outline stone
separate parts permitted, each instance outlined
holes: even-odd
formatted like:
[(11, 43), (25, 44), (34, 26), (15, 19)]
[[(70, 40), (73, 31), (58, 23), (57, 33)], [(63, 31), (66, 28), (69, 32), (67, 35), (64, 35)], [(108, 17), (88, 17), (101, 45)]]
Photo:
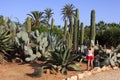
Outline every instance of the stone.
[(92, 71), (91, 69), (92, 74), (95, 74), (102, 71), (100, 67), (95, 67)]
[(119, 54), (118, 52), (117, 57), (120, 57), (120, 53)]
[(103, 66), (101, 69), (101, 71), (106, 71), (106, 66)]
[(77, 80), (77, 76), (73, 76), (72, 75), (71, 80)]
[(85, 74), (81, 73), (76, 76), (78, 76), (78, 80), (83, 78), (85, 76), (83, 75)]
[(116, 66), (112, 68), (115, 70), (120, 69)]
[(92, 75), (91, 71), (85, 71), (84, 73), (83, 71), (83, 76), (86, 77), (90, 76), (91, 75)]

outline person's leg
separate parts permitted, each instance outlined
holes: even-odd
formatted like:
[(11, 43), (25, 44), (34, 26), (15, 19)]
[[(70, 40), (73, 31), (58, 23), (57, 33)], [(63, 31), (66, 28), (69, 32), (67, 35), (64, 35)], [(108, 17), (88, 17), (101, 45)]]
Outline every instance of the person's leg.
[(91, 65), (92, 70), (94, 66), (93, 64), (94, 56), (91, 56), (91, 61), (90, 63)]
[(90, 60), (88, 60), (87, 66), (87, 70), (90, 70)]
[(93, 69), (93, 60), (90, 61), (91, 65), (91, 69)]

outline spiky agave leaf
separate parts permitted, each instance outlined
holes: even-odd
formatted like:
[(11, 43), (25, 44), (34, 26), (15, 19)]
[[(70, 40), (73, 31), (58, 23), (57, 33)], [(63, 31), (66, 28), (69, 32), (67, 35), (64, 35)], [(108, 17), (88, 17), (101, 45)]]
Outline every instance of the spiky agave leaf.
[(9, 55), (7, 52), (8, 51), (12, 51), (13, 49), (13, 43), (10, 42), (11, 40), (12, 35), (11, 35), (9, 31), (5, 31), (7, 32), (0, 32), (0, 49), (4, 54)]
[(80, 66), (76, 64), (70, 64), (66, 67), (70, 70), (80, 70)]

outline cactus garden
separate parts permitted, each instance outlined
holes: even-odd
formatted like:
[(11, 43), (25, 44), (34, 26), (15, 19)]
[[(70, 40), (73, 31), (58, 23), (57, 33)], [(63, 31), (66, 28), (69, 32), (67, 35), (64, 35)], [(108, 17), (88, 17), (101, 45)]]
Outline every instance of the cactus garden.
[[(93, 47), (94, 45), (94, 60), (93, 64), (95, 69), (98, 68), (103, 69), (104, 67), (108, 67), (112, 70), (113, 69), (119, 69), (120, 65), (120, 24), (118, 23), (109, 23), (102, 21), (96, 22), (97, 14), (97, 10), (93, 9), (88, 13), (90, 18), (90, 25), (87, 25), (82, 22), (81, 17), (81, 11), (76, 7), (72, 4), (67, 4), (62, 7), (61, 8), (61, 12), (62, 16), (61, 17), (64, 25), (56, 25), (55, 22), (56, 21), (53, 16), (54, 15), (54, 11), (50, 8), (46, 8), (45, 10), (41, 11), (30, 11), (26, 16), (24, 23), (20, 23), (19, 21), (14, 21), (9, 17), (1, 15), (0, 16), (0, 66), (1, 70), (0, 71), (1, 75), (6, 72), (6, 76), (4, 75), (2, 76), (7, 78), (3, 79), (4, 80), (20, 80), (18, 79), (25, 80), (35, 80), (33, 79), (40, 80), (82, 80), (78, 77), (75, 79), (67, 79), (73, 75), (77, 75), (87, 70), (87, 64), (86, 55), (87, 45), (91, 42)], [(18, 78), (20, 79), (11, 77), (13, 76), (18, 76), (21, 74), (23, 75)]]

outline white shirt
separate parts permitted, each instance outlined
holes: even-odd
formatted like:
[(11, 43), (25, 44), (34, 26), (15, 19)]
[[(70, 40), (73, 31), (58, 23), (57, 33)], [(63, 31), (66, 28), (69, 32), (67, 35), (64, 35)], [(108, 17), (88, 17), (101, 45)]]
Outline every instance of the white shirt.
[(93, 56), (93, 52), (92, 54), (93, 51), (91, 50), (93, 49), (89, 50), (88, 49), (87, 56)]

